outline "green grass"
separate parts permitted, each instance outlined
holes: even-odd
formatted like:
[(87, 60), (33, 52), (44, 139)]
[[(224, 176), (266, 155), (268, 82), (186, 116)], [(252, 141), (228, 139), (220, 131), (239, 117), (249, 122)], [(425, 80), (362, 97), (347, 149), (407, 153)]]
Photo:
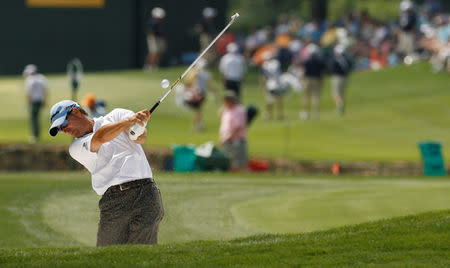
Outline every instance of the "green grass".
[(101, 248), (83, 247), (53, 248), (0, 249), (0, 266), (5, 267), (163, 267), (274, 267), (299, 266), (330, 267), (448, 267), (450, 263), (449, 245), (450, 235), (450, 211), (443, 211), (369, 223), (314, 233), (285, 235), (262, 235), (228, 241), (202, 241), (179, 244), (148, 246), (117, 246)]
[[(253, 235), (269, 233), (293, 233), (310, 232), (386, 218), (414, 214), (431, 210), (450, 209), (450, 183), (447, 179), (393, 178), (329, 177), (303, 176), (275, 176), (271, 174), (224, 174), (196, 173), (192, 174), (160, 173), (156, 178), (162, 193), (166, 214), (160, 228), (159, 242), (163, 244), (197, 240), (225, 240)], [(95, 246), (98, 217), (97, 203), (99, 198), (91, 188), (89, 175), (83, 172), (65, 173), (10, 173), (0, 174), (1, 187), (0, 192), (0, 247), (38, 247), (78, 245)]]
[[(368, 160), (391, 161), (397, 160), (420, 161), (420, 154), (417, 148), (417, 142), (427, 140), (435, 140), (442, 143), (444, 155), (450, 155), (450, 118), (446, 115), (450, 113), (450, 95), (448, 91), (449, 77), (445, 74), (432, 74), (427, 63), (386, 69), (378, 72), (355, 73), (351, 78), (348, 90), (348, 106), (346, 115), (341, 118), (337, 115), (331, 97), (328, 79), (322, 94), (320, 121), (300, 121), (297, 116), (301, 108), (302, 94), (291, 93), (285, 101), (287, 118), (285, 121), (265, 121), (259, 116), (249, 130), (249, 148), (252, 156), (282, 157), (298, 159), (355, 161), (353, 160)], [(185, 68), (162, 69), (159, 73), (148, 73), (140, 71), (129, 71), (94, 73), (86, 73), (79, 95), (83, 96), (86, 92), (93, 92), (107, 101), (109, 108), (120, 107), (137, 110), (150, 106), (166, 92), (160, 86), (161, 79), (167, 78), (173, 82)], [(145, 146), (151, 147), (190, 143), (198, 145), (210, 140), (217, 141), (219, 120), (217, 113), (220, 105), (214, 102), (211, 94), (204, 109), (207, 131), (201, 133), (191, 132), (191, 112), (175, 106), (173, 95), (168, 97), (154, 114), (149, 126), (149, 140)], [(27, 117), (24, 107), (23, 81), (21, 77), (6, 77), (0, 79), (1, 106), (0, 115), (0, 142), (27, 142), (29, 133)], [(243, 87), (244, 103), (256, 103), (263, 113), (264, 105), (264, 96), (257, 84), (257, 71), (251, 71)], [(65, 98), (70, 98), (69, 83), (64, 75), (49, 75), (50, 91), (50, 104)], [(44, 143), (70, 143), (70, 138), (62, 136), (52, 140), (46, 135), (49, 124), (48, 114), (51, 104), (45, 110), (42, 118)], [(213, 72), (221, 91), (217, 72)]]
[[(97, 202), (99, 198), (91, 188), (89, 175), (84, 172), (22, 172), (0, 174), (0, 267), (142, 267), (146, 266), (163, 267), (218, 267), (229, 266), (260, 267), (301, 266), (359, 267), (372, 266), (403, 267), (448, 267), (450, 263), (449, 247), (450, 231), (450, 180), (443, 178), (364, 177), (352, 176), (283, 176), (271, 174), (173, 173), (160, 173), (155, 177), (162, 192), (166, 215), (160, 226), (159, 246), (117, 246), (101, 248), (94, 248), (98, 216)], [(394, 218), (418, 213), (426, 213), (413, 216)]]

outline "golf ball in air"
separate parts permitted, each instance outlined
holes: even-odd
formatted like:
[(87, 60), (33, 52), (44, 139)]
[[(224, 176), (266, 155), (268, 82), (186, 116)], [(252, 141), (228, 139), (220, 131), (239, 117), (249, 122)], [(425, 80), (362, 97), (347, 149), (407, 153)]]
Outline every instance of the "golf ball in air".
[(163, 88), (165, 89), (168, 88), (170, 84), (169, 80), (165, 79), (164, 78), (161, 82), (162, 89)]

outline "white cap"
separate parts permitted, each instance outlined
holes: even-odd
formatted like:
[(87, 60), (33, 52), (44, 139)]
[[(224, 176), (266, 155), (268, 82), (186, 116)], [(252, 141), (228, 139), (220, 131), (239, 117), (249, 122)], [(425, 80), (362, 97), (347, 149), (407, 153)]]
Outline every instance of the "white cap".
[(400, 4), (400, 9), (401, 11), (405, 11), (413, 7), (413, 3), (409, 0), (403, 0)]
[(228, 44), (226, 48), (228, 53), (237, 53), (239, 49), (238, 45), (236, 43), (232, 42)]
[(205, 18), (211, 18), (216, 16), (216, 9), (215, 9), (211, 7), (208, 7), (204, 8), (204, 9), (202, 13)]
[(37, 72), (37, 66), (33, 64), (29, 64), (27, 65), (26, 65), (23, 72), (23, 76), (28, 76), (32, 74)]
[(151, 13), (154, 18), (160, 19), (164, 18), (166, 14), (165, 15), (165, 10), (159, 7), (154, 7), (156, 8), (153, 8)]
[(53, 105), (50, 111), (50, 116), (52, 125), (49, 129), (49, 134), (53, 137), (57, 135), (60, 126), (66, 124), (65, 120), (66, 121), (68, 113), (74, 108), (79, 108), (80, 106), (79, 104), (73, 101), (69, 100), (63, 100)]

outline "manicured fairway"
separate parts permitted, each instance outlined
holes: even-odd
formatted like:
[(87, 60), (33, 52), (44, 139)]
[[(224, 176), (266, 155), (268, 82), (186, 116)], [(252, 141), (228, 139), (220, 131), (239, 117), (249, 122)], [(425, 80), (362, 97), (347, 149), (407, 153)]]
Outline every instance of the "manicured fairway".
[[(156, 179), (163, 195), (166, 213), (160, 229), (160, 244), (197, 240), (224, 240), (264, 233), (297, 233), (324, 230), (335, 227), (441, 209), (450, 209), (450, 180), (446, 178), (394, 178), (390, 177), (374, 178), (348, 177), (287, 176), (268, 174), (232, 174), (196, 173), (192, 174), (158, 173)], [(67, 173), (6, 173), (0, 174), (0, 242), (0, 247), (43, 247), (48, 246), (95, 245), (96, 230), (98, 217), (97, 204), (98, 198), (90, 188), (90, 179), (88, 174), (83, 172)]]

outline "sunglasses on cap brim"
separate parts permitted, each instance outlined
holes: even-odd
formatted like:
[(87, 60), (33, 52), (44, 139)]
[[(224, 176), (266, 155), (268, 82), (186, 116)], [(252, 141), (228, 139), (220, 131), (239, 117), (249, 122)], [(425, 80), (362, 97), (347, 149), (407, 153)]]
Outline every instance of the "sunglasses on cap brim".
[(69, 122), (68, 117), (71, 113), (73, 109), (75, 109), (79, 108), (74, 105), (70, 105), (72, 106), (68, 106), (65, 108), (67, 111), (64, 122), (58, 127), (58, 131), (61, 132), (63, 132), (63, 129), (67, 126)]

